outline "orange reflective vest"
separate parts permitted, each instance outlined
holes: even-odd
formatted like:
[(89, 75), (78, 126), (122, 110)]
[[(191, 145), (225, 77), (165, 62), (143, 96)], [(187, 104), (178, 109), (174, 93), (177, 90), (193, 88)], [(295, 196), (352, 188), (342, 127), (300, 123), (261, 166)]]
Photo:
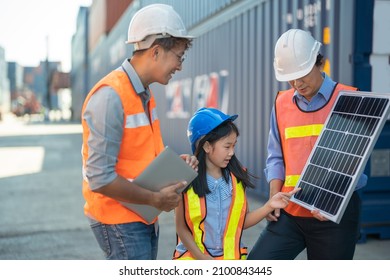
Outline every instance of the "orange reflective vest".
[[(247, 247), (240, 247), (241, 239), (245, 217), (247, 210), (247, 202), (244, 188), (241, 182), (237, 182), (237, 180), (231, 173), (233, 188), (232, 202), (230, 207), (229, 214), (224, 233), (223, 247), (223, 256), (212, 257), (218, 259), (233, 260), (246, 259), (247, 253)], [(201, 252), (211, 255), (208, 251), (204, 243), (205, 234), (204, 229), (204, 223), (207, 213), (205, 197), (199, 197), (191, 187), (184, 195), (185, 221), (193, 236), (194, 240)], [(181, 254), (175, 250), (174, 255), (174, 259), (185, 260), (190, 260), (194, 259), (191, 253), (187, 251)]]
[[(126, 73), (124, 72), (115, 70), (106, 76), (95, 85), (87, 96), (82, 109), (82, 115), (83, 115), (87, 104), (92, 95), (100, 88), (104, 86), (111, 86), (119, 96), (121, 100), (124, 112), (123, 120), (123, 134), (119, 152), (115, 169), (117, 174), (129, 180), (131, 180), (138, 176), (145, 168), (164, 148), (160, 128), (160, 124), (157, 116), (155, 100), (152, 94), (148, 107), (150, 114), (149, 119), (145, 112), (141, 99), (136, 93)], [(85, 214), (103, 223), (110, 224), (115, 224), (133, 222), (147, 222), (114, 199), (92, 191), (89, 186), (88, 179), (84, 175), (83, 182), (83, 195), (86, 201), (84, 208)], [(82, 119), (83, 135), (82, 158), (84, 172), (88, 158), (88, 146), (89, 128), (84, 119)]]
[[(323, 107), (316, 111), (308, 112), (300, 110), (295, 102), (293, 102), (294, 88), (279, 92), (276, 98), (275, 105), (276, 116), (280, 138), (284, 160), (285, 168), (285, 180), (282, 189), (283, 192), (289, 192), (294, 188), (299, 178), (314, 145), (320, 133), (330, 111), (338, 95), (341, 90), (356, 90), (356, 88), (340, 84), (337, 84), (330, 99)], [(283, 210), (295, 216), (306, 217), (312, 217), (310, 211), (292, 202)]]

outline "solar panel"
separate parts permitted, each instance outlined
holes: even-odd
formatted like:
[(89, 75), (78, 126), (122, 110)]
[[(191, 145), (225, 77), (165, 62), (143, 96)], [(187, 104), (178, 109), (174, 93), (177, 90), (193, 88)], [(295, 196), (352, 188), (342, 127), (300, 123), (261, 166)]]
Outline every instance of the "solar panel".
[(298, 181), (296, 187), (300, 187), (301, 191), (295, 194), (290, 200), (310, 210), (318, 209), (323, 216), (336, 223), (340, 222), (358, 180), (362, 173), (369, 156), (385, 123), (389, 112), (390, 94), (381, 94), (369, 92), (357, 92), (345, 91), (340, 93), (334, 104)]

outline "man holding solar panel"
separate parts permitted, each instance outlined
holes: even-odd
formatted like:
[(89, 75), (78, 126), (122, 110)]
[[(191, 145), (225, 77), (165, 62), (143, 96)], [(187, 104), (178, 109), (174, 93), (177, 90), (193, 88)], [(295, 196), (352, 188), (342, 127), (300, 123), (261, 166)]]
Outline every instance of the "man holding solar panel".
[[(274, 70), (277, 81), (288, 82), (292, 88), (288, 90), (279, 92), (276, 98), (274, 107), (271, 114), (267, 161), (265, 172), (267, 180), (270, 184), (270, 198), (279, 191), (288, 192), (295, 187), (328, 115), (340, 92), (344, 90), (358, 90), (355, 88), (341, 84), (334, 81), (322, 71), (324, 60), (323, 56), (318, 52), (322, 44), (317, 41), (306, 31), (298, 29), (291, 29), (281, 35), (275, 46)], [(260, 236), (249, 255), (247, 259), (294, 259), (306, 248), (308, 259), (353, 259), (356, 243), (359, 237), (360, 200), (356, 190), (366, 185), (367, 176), (363, 173), (357, 182), (355, 191), (350, 199), (340, 223), (336, 223), (327, 219), (317, 210), (311, 211), (291, 201), (285, 209), (277, 209), (267, 217), (268, 224)]]

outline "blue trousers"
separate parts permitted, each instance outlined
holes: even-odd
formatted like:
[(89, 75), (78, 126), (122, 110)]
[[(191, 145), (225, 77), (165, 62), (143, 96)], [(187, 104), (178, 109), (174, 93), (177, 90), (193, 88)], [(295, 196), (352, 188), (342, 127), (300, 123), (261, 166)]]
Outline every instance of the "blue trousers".
[(156, 260), (157, 256), (159, 233), (154, 224), (148, 225), (138, 222), (112, 225), (104, 224), (96, 221), (91, 224), (91, 228), (101, 249), (102, 249), (105, 255), (106, 259), (111, 260)]
[(264, 229), (256, 243), (248, 255), (248, 259), (267, 260), (290, 260), (295, 259), (306, 247), (307, 255), (307, 259), (314, 260), (349, 260), (353, 259), (356, 244), (360, 235), (359, 229), (360, 211), (360, 199), (357, 193), (354, 192), (339, 224), (329, 221), (322, 222), (314, 218), (293, 217), (282, 210), (278, 222), (269, 222), (266, 228)]

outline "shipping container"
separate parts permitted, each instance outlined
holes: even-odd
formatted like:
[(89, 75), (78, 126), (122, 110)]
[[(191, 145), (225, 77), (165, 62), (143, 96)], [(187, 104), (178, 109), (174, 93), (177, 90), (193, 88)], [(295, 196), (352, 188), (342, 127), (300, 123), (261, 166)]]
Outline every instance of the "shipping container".
[[(389, 116), (367, 163), (365, 172), (368, 176), (368, 185), (359, 191), (362, 200), (361, 229), (361, 235), (360, 242), (365, 242), (368, 235), (374, 235), (382, 239), (390, 238), (390, 116)], [(369, 60), (365, 61), (366, 68), (371, 67), (371, 80), (367, 81), (367, 85), (370, 81), (371, 91), (376, 92), (381, 92), (390, 94), (390, 36), (388, 36), (390, 28), (390, 20), (388, 16), (390, 12), (390, 1), (382, 0), (384, 1), (375, 1), (374, 6), (363, 6), (366, 13), (359, 15), (369, 17), (372, 21), (372, 37), (365, 38), (366, 42), (366, 51), (369, 55)]]
[[(321, 53), (325, 56), (326, 61), (324, 69), (335, 81), (356, 86), (361, 90), (390, 93), (389, 36), (384, 36), (390, 28), (388, 18), (390, 1), (378, 0), (226, 0), (171, 0), (163, 1), (139, 0), (132, 3), (109, 33), (89, 55), (90, 69), (89, 89), (97, 81), (131, 55), (132, 46), (123, 46), (121, 42), (126, 40), (128, 25), (135, 11), (149, 4), (162, 3), (172, 5), (181, 16), (189, 32), (196, 37), (180, 72), (176, 73), (167, 86), (155, 84), (151, 86), (156, 98), (165, 143), (180, 153), (190, 152), (186, 129), (190, 116), (199, 108), (205, 106), (217, 107), (229, 114), (239, 114), (237, 122), (241, 134), (238, 141), (236, 153), (247, 169), (258, 176), (255, 194), (263, 198), (268, 198), (268, 185), (263, 174), (266, 159), (270, 114), (276, 94), (279, 90), (288, 88), (288, 83), (278, 83), (274, 77), (273, 64), (274, 45), (281, 34), (291, 28), (300, 28), (311, 32), (314, 37), (322, 43)], [(389, 182), (389, 173), (379, 177), (384, 181), (371, 180), (370, 170), (365, 169), (370, 181), (362, 194), (364, 218), (368, 210), (364, 203), (370, 192), (376, 188), (373, 184)], [(381, 187), (387, 210), (390, 214), (390, 191), (387, 183)], [(380, 138), (378, 142), (383, 144), (380, 149), (389, 150), (389, 141), (384, 145)], [(386, 217), (385, 228), (390, 229), (390, 218)], [(370, 199), (370, 203), (382, 207), (375, 199)], [(384, 157), (390, 161), (388, 151)], [(384, 130), (390, 129), (386, 125)]]
[(126, 44), (128, 26), (131, 19), (134, 14), (140, 7), (132, 5), (124, 11), (123, 15), (117, 20), (115, 27), (95, 47), (88, 55), (90, 68), (90, 79), (89, 84), (90, 88), (98, 81), (112, 70), (120, 66), (124, 59), (131, 56), (132, 51), (132, 47)]
[(77, 17), (76, 28), (76, 33), (72, 36), (71, 51), (71, 71), (70, 76), (71, 82), (72, 100), (71, 102), (72, 120), (81, 120), (81, 111), (83, 102), (89, 90), (89, 74), (88, 43), (89, 26), (88, 21), (89, 9), (86, 7), (80, 7)]
[(127, 8), (134, 0), (94, 0), (90, 8), (89, 19), (89, 26), (90, 30), (89, 35), (89, 50), (93, 50), (100, 40), (104, 39), (104, 36), (108, 34), (117, 22)]

